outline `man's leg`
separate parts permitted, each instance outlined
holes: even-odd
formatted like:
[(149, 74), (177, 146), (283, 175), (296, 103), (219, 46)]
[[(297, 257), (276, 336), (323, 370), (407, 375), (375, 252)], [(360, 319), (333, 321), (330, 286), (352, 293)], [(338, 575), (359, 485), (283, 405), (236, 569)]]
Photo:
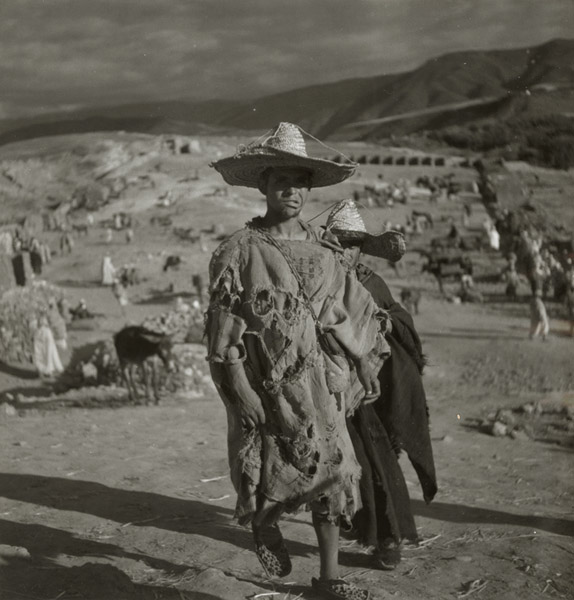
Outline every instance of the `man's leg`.
[(282, 504), (273, 501), (265, 500), (262, 506), (258, 509), (257, 513), (252, 522), (252, 528), (256, 549), (256, 554), (261, 564), (269, 577), (283, 577), (287, 575), (291, 572), (292, 566), (290, 558), (277, 522), (284, 508)]
[(542, 338), (545, 340), (549, 332), (549, 321), (548, 317), (545, 317), (542, 322), (541, 324), (542, 328)]
[(331, 580), (339, 578), (338, 554), (339, 532), (339, 524), (328, 521), (323, 515), (313, 512), (312, 515), (312, 520), (318, 541), (320, 560), (320, 580)]

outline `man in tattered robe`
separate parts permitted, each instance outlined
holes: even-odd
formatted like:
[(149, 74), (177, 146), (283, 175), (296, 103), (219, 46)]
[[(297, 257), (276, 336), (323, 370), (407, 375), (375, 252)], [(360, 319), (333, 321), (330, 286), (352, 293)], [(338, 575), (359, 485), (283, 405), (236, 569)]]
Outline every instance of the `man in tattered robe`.
[[(321, 348), (312, 314), (300, 296), (299, 284), (282, 254), (251, 226), (237, 233), (219, 247), (212, 260), (210, 270), (212, 299), (208, 314), (209, 357), (216, 386), (227, 407), (229, 452), (232, 480), (238, 493), (237, 516), (241, 522), (248, 522), (267, 499), (280, 503), (290, 512), (306, 503), (314, 503), (334, 518), (340, 516), (351, 518), (357, 508), (359, 470), (345, 425), (345, 395), (355, 395), (359, 389), (331, 393), (326, 378), (340, 368)], [(311, 229), (307, 241), (278, 240), (295, 265), (324, 331), (331, 334), (349, 357), (360, 358), (381, 347), (379, 320), (380, 311), (369, 294), (358, 282), (354, 273), (345, 271), (331, 250), (318, 244)], [(239, 348), (251, 384), (262, 400), (267, 420), (258, 430), (243, 428), (234, 394), (220, 366), (228, 360), (228, 349), (233, 346)]]

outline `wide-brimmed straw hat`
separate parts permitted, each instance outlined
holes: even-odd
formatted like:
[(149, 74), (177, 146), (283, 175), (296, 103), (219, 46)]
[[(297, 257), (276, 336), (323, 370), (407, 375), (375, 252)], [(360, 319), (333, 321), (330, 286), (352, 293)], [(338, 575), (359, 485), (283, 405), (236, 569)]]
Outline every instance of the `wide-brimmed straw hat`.
[(326, 225), (327, 231), (331, 232), (342, 242), (349, 242), (355, 244), (361, 244), (361, 251), (366, 254), (395, 262), (401, 259), (407, 250), (404, 236), (399, 232), (391, 230), (375, 235), (368, 233), (364, 222), (354, 201), (350, 199), (340, 201), (329, 214)]
[(308, 156), (303, 131), (299, 126), (286, 122), (282, 122), (261, 139), (246, 146), (240, 147), (234, 156), (225, 158), (209, 164), (219, 172), (228, 184), (247, 187), (258, 188), (260, 177), (265, 170), (271, 167), (303, 168), (309, 170), (312, 174), (311, 188), (322, 187), (333, 185), (342, 182), (353, 174), (358, 165), (340, 154), (346, 162), (339, 163), (332, 161)]

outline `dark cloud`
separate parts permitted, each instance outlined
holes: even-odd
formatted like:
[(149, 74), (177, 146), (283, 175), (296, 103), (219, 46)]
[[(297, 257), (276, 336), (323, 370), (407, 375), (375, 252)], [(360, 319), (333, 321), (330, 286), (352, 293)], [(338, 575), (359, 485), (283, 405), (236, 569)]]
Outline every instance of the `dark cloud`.
[(0, 117), (70, 105), (92, 105), (164, 99), (205, 98), (247, 98), (298, 87), (353, 77), (371, 76), (413, 68), (433, 56), (457, 50), (519, 47), (534, 45), (556, 37), (570, 37), (574, 13), (573, 0), (353, 0), (161, 0), (45, 0), (2, 0), (0, 11), (0, 77), (3, 87)]

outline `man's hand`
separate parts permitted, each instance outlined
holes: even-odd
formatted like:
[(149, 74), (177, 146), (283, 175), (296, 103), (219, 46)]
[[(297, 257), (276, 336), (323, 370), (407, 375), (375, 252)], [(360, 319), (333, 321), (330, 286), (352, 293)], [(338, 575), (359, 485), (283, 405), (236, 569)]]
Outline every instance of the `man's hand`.
[(366, 394), (363, 400), (364, 403), (370, 403), (376, 400), (380, 395), (380, 385), (378, 380), (376, 371), (374, 371), (368, 361), (367, 357), (364, 357), (354, 362), (357, 370), (357, 375), (362, 385), (365, 390)]
[[(260, 398), (251, 386), (246, 374), (243, 362), (236, 362), (238, 363), (227, 364), (226, 367), (229, 375), (231, 386), (234, 391), (237, 398), (242, 419), (244, 423), (252, 428), (265, 423), (265, 414), (262, 403)], [(239, 358), (239, 350), (233, 346), (229, 351), (228, 355), (230, 359), (234, 360)]]
[(265, 424), (265, 414), (259, 398), (257, 394), (251, 390), (251, 394), (242, 389), (241, 394), (237, 388), (236, 389), (238, 401), (243, 422), (251, 428), (255, 428), (256, 426)]

